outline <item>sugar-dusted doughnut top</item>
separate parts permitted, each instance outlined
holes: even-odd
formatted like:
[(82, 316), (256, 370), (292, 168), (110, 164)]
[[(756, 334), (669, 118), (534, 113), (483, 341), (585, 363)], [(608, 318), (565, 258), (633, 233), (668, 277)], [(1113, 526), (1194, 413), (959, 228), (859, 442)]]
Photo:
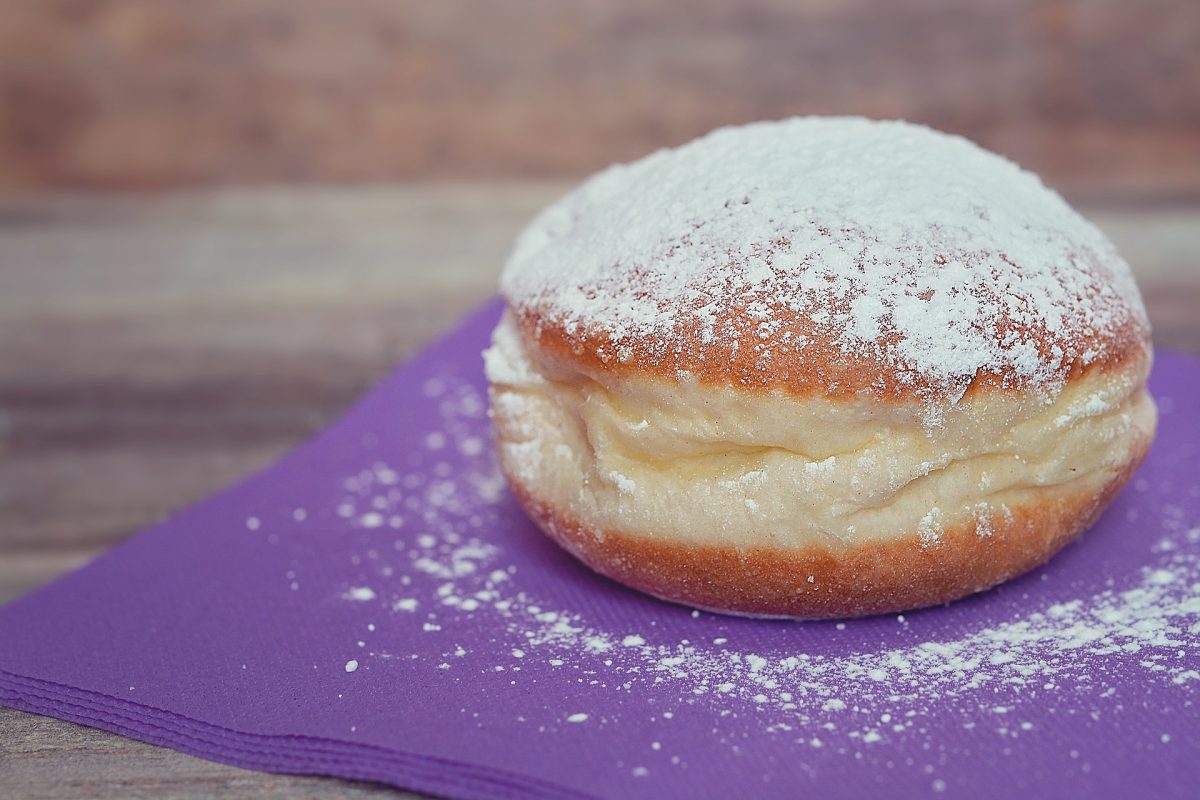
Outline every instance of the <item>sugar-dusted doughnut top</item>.
[(1120, 364), (1144, 356), (1149, 334), (1144, 309), (1127, 265), (1106, 238), (1034, 175), (964, 139), (903, 122), (809, 117), (720, 129), (683, 146), (608, 168), (542, 212), (521, 234), (500, 283), (525, 338), (546, 359), (562, 358), (603, 374), (639, 372), (671, 377), (686, 372), (705, 382), (835, 396), (857, 393), (869, 396), (955, 401), (975, 383), (1056, 393), (1067, 379), (1092, 365)]

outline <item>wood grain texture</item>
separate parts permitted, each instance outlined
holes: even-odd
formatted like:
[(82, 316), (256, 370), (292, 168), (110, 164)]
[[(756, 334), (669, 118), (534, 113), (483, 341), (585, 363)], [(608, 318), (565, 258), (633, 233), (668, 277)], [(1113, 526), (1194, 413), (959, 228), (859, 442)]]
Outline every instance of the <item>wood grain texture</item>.
[[(0, 602), (16, 597), (74, 567), (148, 524), (265, 465), (322, 426), (371, 384), (491, 294), (514, 233), (533, 213), (564, 190), (560, 183), (500, 183), (346, 189), (197, 191), (151, 195), (48, 195), (0, 201)], [(45, 718), (0, 709), (0, 794), (6, 797), (95, 797), (306, 796), (327, 792), (354, 797), (378, 796), (377, 787), (245, 772)], [(1154, 209), (1093, 209), (1087, 214), (1109, 233), (1138, 274), (1161, 346), (1200, 352), (1200, 206)]]
[(576, 176), (695, 136), (717, 125), (803, 113), (852, 113), (913, 119), (967, 135), (1035, 170), (1078, 195), (1200, 197), (1200, 6), (1193, 0), (1059, 0), (1048, 2), (925, 0), (747, 0), (646, 0), (636, 3), (598, 3), (591, 0), (463, 0), (431, 3), (414, 0), (207, 0), (7, 0), (0, 32), (0, 186), (154, 187), (198, 184), (448, 177)]
[(6, 798), (17, 800), (59, 800), (63, 798), (90, 798), (94, 800), (189, 800), (217, 797), (240, 798), (295, 798), (336, 797), (357, 800), (418, 798), (422, 796), (366, 783), (265, 774), (219, 764), (70, 723), (0, 707), (0, 781)]

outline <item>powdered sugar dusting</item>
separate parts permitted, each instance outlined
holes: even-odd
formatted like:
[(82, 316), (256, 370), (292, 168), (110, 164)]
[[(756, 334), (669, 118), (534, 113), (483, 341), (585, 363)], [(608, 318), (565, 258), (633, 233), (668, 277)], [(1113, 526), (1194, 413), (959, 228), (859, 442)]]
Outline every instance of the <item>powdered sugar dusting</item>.
[[(1090, 707), (1096, 718), (1117, 713), (1129, 699), (1121, 691), (1131, 670), (1180, 692), (1179, 704), (1189, 706), (1200, 681), (1200, 530), (1177, 505), (1163, 506), (1161, 520), (1151, 521), (1144, 568), (1129, 582), (1097, 587), (1066, 600), (1033, 605), (1012, 618), (917, 642), (903, 635), (911, 620), (896, 616), (897, 644), (849, 644), (840, 652), (805, 648), (802, 622), (765, 639), (751, 635), (756, 623), (727, 619), (714, 638), (710, 615), (692, 612), (696, 634), (669, 634), (661, 626), (609, 621), (585, 607), (536, 592), (496, 527), (508, 502), (491, 448), (453, 467), (438, 459), (465, 439), (488, 435), (481, 390), (466, 382), (445, 377), (437, 391), (440, 439), (418, 438), (425, 448), (396, 464), (373, 461), (346, 480), (330, 512), (355, 522), (368, 508), (390, 522), (376, 529), (354, 524), (364, 539), (350, 561), (356, 571), (330, 593), (365, 619), (347, 635), (348, 660), (336, 665), (350, 672), (402, 658), (406, 670), (430, 669), (460, 681), (494, 679), (550, 698), (547, 673), (525, 682), (532, 669), (548, 669), (568, 686), (570, 701), (549, 709), (536, 730), (559, 733), (613, 722), (587, 700), (593, 695), (678, 698), (670, 708), (630, 705), (646, 717), (631, 720), (641, 727), (665, 725), (678, 710), (707, 716), (715, 737), (736, 749), (739, 735), (785, 736), (799, 747), (852, 755), (924, 735), (932, 719), (952, 707), (967, 727), (988, 726), (1003, 740), (1017, 739), (1032, 728), (1033, 709)], [(440, 654), (432, 660), (374, 644), (391, 629), (398, 641), (415, 636), (437, 637)], [(926, 546), (937, 546), (940, 534), (937, 508), (931, 509), (921, 535)], [(852, 636), (855, 622), (819, 626), (823, 634)], [(756, 483), (752, 472), (729, 484), (731, 489)], [(664, 751), (663, 765), (677, 766)]]
[(1145, 314), (1128, 268), (1105, 237), (1031, 174), (963, 139), (901, 122), (876, 122), (855, 118), (799, 118), (717, 130), (687, 145), (605, 170), (544, 211), (522, 234), (502, 276), (502, 288), (511, 305), (550, 320), (605, 361), (639, 360), (687, 369), (703, 362), (708, 347), (743, 359), (741, 381), (758, 382), (780, 377), (779, 363), (831, 346), (845, 358), (882, 367), (919, 395), (956, 398), (972, 378), (985, 373), (1054, 391), (1070, 367), (1104, 358), (1118, 333), (1132, 324), (1145, 327)]
[(918, 532), (922, 547), (930, 547), (940, 543), (944, 532), (941, 522), (942, 515), (939, 508), (934, 507), (921, 519), (918, 525)]

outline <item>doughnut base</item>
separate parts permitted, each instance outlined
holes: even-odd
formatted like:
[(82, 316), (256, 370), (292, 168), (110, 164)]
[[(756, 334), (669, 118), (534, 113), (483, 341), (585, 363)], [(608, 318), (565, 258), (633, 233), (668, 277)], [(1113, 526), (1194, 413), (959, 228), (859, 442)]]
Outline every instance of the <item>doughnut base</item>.
[(730, 546), (693, 546), (613, 530), (595, 531), (532, 496), (509, 469), (505, 471), (520, 503), (533, 520), (559, 544), (598, 573), (658, 598), (718, 613), (769, 618), (816, 619), (848, 618), (905, 611), (949, 602), (988, 589), (1043, 564), (1093, 523), (1143, 460), (1152, 440), (1147, 435), (1131, 446), (1132, 459), (1099, 485), (1048, 487), (1030, 491), (1029, 502), (1011, 506), (1012, 516), (992, 521), (990, 533), (982, 536), (973, 523), (947, 528), (938, 544), (923, 545), (917, 532), (888, 541), (852, 546), (836, 551), (810, 546), (802, 550), (762, 548), (743, 550)]

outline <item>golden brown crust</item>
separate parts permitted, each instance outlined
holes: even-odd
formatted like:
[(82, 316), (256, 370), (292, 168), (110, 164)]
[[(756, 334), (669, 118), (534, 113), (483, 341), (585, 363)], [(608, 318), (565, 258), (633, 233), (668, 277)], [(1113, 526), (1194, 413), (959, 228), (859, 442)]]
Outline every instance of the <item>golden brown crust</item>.
[(520, 236), (501, 277), (501, 288), (534, 360), (573, 366), (603, 380), (634, 376), (676, 380), (681, 372), (707, 384), (753, 389), (778, 389), (793, 395), (954, 402), (973, 386), (1051, 395), (1085, 368), (1120, 369), (1149, 346), (1148, 323), (1130, 270), (1109, 241), (1034, 176), (960, 138), (901, 122), (809, 117), (721, 129), (681, 147), (601, 172), (542, 212)]
[(558, 543), (596, 571), (632, 587), (672, 602), (733, 614), (811, 619), (854, 617), (902, 611), (946, 603), (992, 587), (1044, 563), (1091, 524), (1138, 467), (1150, 445), (1150, 437), (1140, 439), (1129, 462), (1099, 489), (1064, 493), (1060, 487), (1044, 487), (1033, 502), (1011, 508), (1011, 518), (992, 518), (990, 535), (980, 535), (974, 524), (947, 528), (937, 545), (923, 546), (916, 532), (885, 543), (865, 544), (834, 551), (812, 547), (800, 551), (764, 548), (743, 550), (731, 545), (698, 547), (609, 529), (598, 533), (533, 496), (509, 473), (509, 481), (526, 512)]
[[(778, 302), (772, 313), (805, 347), (775, 346), (769, 359), (763, 358), (753, 322), (742, 308), (734, 308), (724, 320), (736, 335), (712, 339), (704, 337), (697, 326), (673, 330), (672, 346), (664, 352), (652, 341), (630, 337), (617, 340), (605, 329), (569, 324), (536, 306), (510, 302), (527, 348), (539, 362), (554, 370), (556, 365), (617, 381), (631, 376), (675, 380), (685, 372), (704, 384), (755, 390), (780, 390), (793, 396), (843, 398), (865, 393), (880, 400), (906, 402), (935, 396), (947, 389), (917, 373), (898, 371), (867, 352), (848, 352), (821, 332), (808, 315), (794, 313)], [(1113, 331), (1071, 331), (1068, 337), (1014, 324), (1013, 330), (1036, 345), (1041, 362), (1054, 365), (1067, 383), (1095, 370), (1129, 370), (1151, 354), (1149, 327), (1132, 309)], [(962, 382), (967, 394), (994, 389), (1026, 388), (1010, 369), (996, 372), (980, 372)], [(1063, 352), (1099, 354), (1086, 364), (1079, 358), (1064, 361)]]

